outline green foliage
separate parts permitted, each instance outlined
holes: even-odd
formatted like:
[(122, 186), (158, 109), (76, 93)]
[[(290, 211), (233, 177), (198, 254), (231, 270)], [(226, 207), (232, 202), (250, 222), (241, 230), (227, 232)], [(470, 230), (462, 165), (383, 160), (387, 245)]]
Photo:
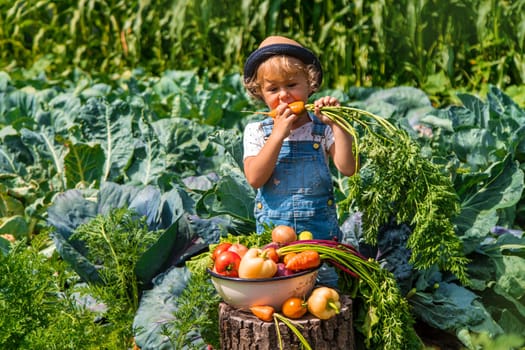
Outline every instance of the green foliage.
[(410, 261), (418, 269), (427, 269), (436, 264), (441, 268), (452, 272), (466, 282), (466, 267), (467, 259), (463, 258), (462, 245), (456, 234), (451, 220), (459, 213), (459, 201), (451, 181), (440, 168), (423, 157), (418, 144), (412, 141), (406, 133), (400, 132), (395, 140), (379, 144), (374, 141), (367, 143), (365, 138), (363, 149), (366, 159), (362, 173), (350, 179), (351, 187), (348, 199), (358, 208), (363, 208), (364, 235), (368, 242), (376, 244), (377, 232), (394, 217), (398, 223), (408, 223), (414, 228), (406, 245), (413, 251)]
[(471, 343), (473, 348), (478, 349), (490, 350), (511, 349), (524, 349), (525, 345), (525, 339), (523, 335), (515, 334), (501, 335), (495, 338), (495, 339), (486, 333), (480, 333), (482, 334), (475, 335)]
[[(387, 228), (389, 236), (378, 242), (377, 258), (381, 260), (385, 267), (394, 271), (399, 282), (413, 287), (414, 296), (408, 298), (417, 317), (436, 328), (455, 332), (464, 344), (471, 344), (475, 333), (488, 332), (493, 337), (499, 334), (522, 333), (525, 320), (523, 307), (516, 297), (521, 294), (523, 283), (522, 271), (524, 242), (522, 217), (523, 207), (523, 173), (524, 111), (497, 88), (492, 87), (485, 102), (470, 94), (459, 95), (464, 104), (437, 110), (426, 109), (423, 104), (416, 104), (405, 89), (397, 88), (378, 92), (379, 100), (371, 96), (364, 102), (367, 108), (380, 115), (388, 116), (402, 126), (421, 124), (431, 128), (432, 134), (417, 135), (410, 128), (406, 129), (421, 146), (413, 148), (446, 173), (450, 190), (450, 179), (459, 204), (459, 212), (451, 217), (454, 229), (463, 247), (463, 252), (470, 262), (467, 266), (469, 284), (457, 284), (449, 274), (441, 274), (434, 268), (417, 271), (398, 247), (404, 243), (404, 231)], [(376, 173), (364, 166), (360, 173), (361, 179), (351, 179), (361, 181), (365, 187), (371, 182), (391, 189), (390, 176), (379, 182), (372, 176)], [(384, 163), (382, 168), (377, 170), (380, 175), (386, 167), (399, 170), (403, 166), (392, 158), (391, 163)], [(401, 202), (410, 191), (421, 190), (422, 184), (415, 178), (418, 187), (407, 186), (402, 192)], [(427, 174), (416, 166), (410, 169), (409, 177)], [(448, 190), (436, 192), (440, 196), (452, 199)], [(436, 239), (435, 232), (428, 230), (428, 243)], [(440, 211), (435, 211), (430, 217), (439, 218)], [(446, 202), (437, 201), (445, 208)], [(391, 149), (393, 154), (400, 151)]]
[(189, 349), (202, 349), (202, 345), (193, 345), (191, 335), (196, 333), (201, 335), (207, 344), (211, 345), (215, 348), (220, 348), (219, 322), (218, 307), (220, 299), (210, 280), (209, 276), (206, 272), (202, 273), (195, 272), (191, 274), (187, 286), (177, 299), (177, 308), (173, 313), (174, 319), (167, 324), (164, 334), (170, 338), (170, 341), (174, 349), (180, 349), (185, 346)]
[(43, 233), (32, 241), (32, 246), (27, 246), (25, 241), (18, 242), (7, 255), (0, 255), (0, 347), (7, 349), (64, 349), (81, 347), (85, 349), (100, 349), (100, 344), (104, 343), (106, 349), (121, 349), (129, 345), (129, 339), (115, 337), (116, 329), (115, 324), (106, 324), (105, 326), (95, 323), (97, 313), (80, 303), (75, 295), (78, 291), (70, 287), (78, 280), (56, 254), (46, 257), (41, 251), (47, 243), (47, 235)]
[(34, 77), (44, 72), (52, 77), (73, 77), (79, 69), (109, 79), (140, 67), (149, 75), (159, 75), (168, 69), (187, 70), (209, 75), (213, 81), (219, 81), (230, 73), (241, 72), (244, 60), (265, 36), (276, 34), (287, 35), (310, 47), (320, 55), (324, 67), (325, 87), (344, 89), (354, 86), (376, 86), (415, 85), (424, 89), (435, 102), (455, 100), (454, 91), (465, 87), (469, 91), (485, 91), (489, 82), (503, 88), (521, 86), (525, 80), (525, 36), (523, 10), (525, 2), (521, 0), (500, 2), (493, 0), (448, 1), (428, 0), (381, 0), (371, 1), (327, 0), (303, 1), (250, 0), (240, 3), (236, 0), (216, 1), (165, 0), (154, 2), (137, 1), (85, 1), (78, 4), (64, 2), (11, 0), (0, 3), (0, 68), (14, 73), (18, 67), (33, 70), (16, 72)]
[[(35, 238), (46, 223), (68, 232), (87, 219), (129, 202), (141, 191), (154, 188), (153, 196), (133, 203), (149, 216), (148, 223), (174, 223), (178, 217), (184, 217), (169, 233), (158, 238), (148, 258), (140, 261), (143, 269), (160, 262), (157, 252), (166, 253), (165, 236), (174, 243), (177, 263), (181, 263), (207, 245), (214, 243), (229, 230), (235, 234), (251, 232), (253, 191), (243, 180), (240, 133), (244, 124), (254, 117), (239, 111), (251, 109), (238, 74), (228, 75), (218, 84), (210, 82), (210, 74), (199, 77), (192, 72), (168, 71), (159, 78), (144, 75), (138, 70), (121, 79), (104, 83), (79, 73), (70, 80), (26, 79), (15, 73), (11, 76), (0, 72), (0, 226), (2, 233), (13, 232), (19, 238)], [(411, 230), (397, 230), (376, 256), (386, 268), (399, 267), (405, 274), (404, 286), (415, 291), (423, 306), (411, 309), (418, 315), (436, 315), (437, 326), (476, 333), (490, 328), (511, 334), (524, 320), (521, 298), (523, 251), (523, 172), (525, 128), (523, 110), (498, 88), (489, 88), (486, 101), (469, 94), (457, 95), (462, 104), (440, 109), (433, 108), (429, 97), (417, 88), (399, 87), (391, 89), (354, 89), (350, 92), (329, 91), (346, 103), (355, 98), (362, 108), (387, 118), (397, 124), (422, 146), (406, 148), (404, 153), (394, 149), (374, 157), (390, 157), (381, 170), (366, 166), (361, 169), (360, 187), (376, 183), (400, 204), (424, 193), (420, 214), (401, 208), (391, 212), (409, 223), (417, 219), (425, 230), (417, 239), (432, 239), (433, 246), (425, 254), (444, 251), (436, 231), (451, 232), (445, 212), (452, 216), (455, 231), (469, 259), (468, 271), (472, 284), (462, 285), (448, 274), (438, 274), (434, 269), (414, 270), (402, 253), (387, 263), (383, 257), (407, 246), (399, 237)], [(23, 317), (26, 311), (39, 325), (49, 318), (8, 304), (10, 312), (0, 314), (0, 321), (9, 324), (23, 323), (20, 328), (36, 330), (23, 338), (30, 348), (44, 348), (45, 340), (62, 348), (71, 348), (68, 341), (90, 348), (90, 341), (103, 339), (108, 348), (125, 349), (132, 334), (144, 328), (141, 339), (153, 344), (159, 326), (171, 319), (164, 312), (177, 306), (177, 297), (186, 289), (186, 280), (177, 275), (167, 282), (168, 293), (148, 303), (141, 298), (142, 309), (162, 318), (146, 318), (132, 331), (130, 325), (132, 314), (126, 289), (115, 291), (108, 285), (92, 285), (81, 293), (94, 295), (109, 308), (101, 316), (82, 309), (86, 321), (69, 309), (61, 313), (67, 318), (53, 317), (53, 326), (40, 328)], [(194, 346), (203, 342), (199, 334), (180, 319), (180, 328), (190, 329), (185, 339)], [(417, 187), (408, 185), (396, 191), (396, 179), (403, 171)], [(78, 322), (72, 322), (71, 338), (58, 335), (57, 328), (65, 329), (72, 314)], [(437, 166), (409, 163), (414, 154), (421, 154)], [(11, 256), (12, 245), (0, 238), (0, 256)], [(453, 210), (449, 179), (460, 202), (459, 214)], [(61, 292), (79, 291), (75, 274)], [(431, 134), (418, 135), (412, 126), (431, 128)], [(348, 194), (348, 183), (338, 178), (339, 191)], [(434, 191), (427, 192), (425, 181), (442, 184)], [(46, 277), (28, 273), (24, 274), (28, 283)], [(454, 287), (437, 291), (435, 283), (451, 283)], [(442, 254), (434, 254), (431, 264), (443, 264)], [(461, 303), (467, 289), (475, 303)], [(461, 307), (465, 318), (448, 316)], [(395, 208), (396, 202), (372, 204), (387, 204), (386, 211)], [(103, 321), (102, 327), (91, 323), (94, 317)], [(147, 269), (148, 280), (159, 270)], [(196, 304), (181, 300), (188, 310)], [(363, 162), (373, 159), (363, 151)], [(16, 283), (13, 288), (26, 288), (24, 283)], [(21, 263), (16, 269), (30, 269)], [(459, 273), (447, 265), (444, 270)], [(9, 295), (25, 295), (17, 290)], [(111, 278), (122, 288), (121, 280)], [(70, 305), (80, 306), (70, 298)]]
[(359, 281), (359, 292), (356, 298), (359, 302), (365, 303), (366, 307), (356, 307), (357, 312), (355, 326), (364, 336), (365, 343), (367, 349), (404, 349), (411, 350), (420, 349), (422, 345), (421, 341), (413, 329), (414, 320), (411, 311), (411, 307), (407, 301), (401, 294), (394, 278), (390, 272), (383, 268), (371, 270), (371, 279), (377, 282), (377, 286), (373, 288), (363, 281)]
[[(122, 80), (119, 87), (93, 83), (84, 76), (77, 81), (63, 82), (68, 87), (60, 88), (45, 79), (40, 80), (41, 86), (37, 89), (18, 88), (8, 75), (0, 75), (0, 125), (2, 129), (0, 151), (0, 213), (5, 217), (13, 217), (12, 224), (19, 223), (11, 232), (21, 236), (31, 236), (38, 233), (47, 209), (56, 194), (69, 189), (97, 189), (105, 182), (149, 184), (168, 189), (181, 182), (181, 178), (209, 173), (229, 163), (223, 160), (230, 151), (222, 149), (238, 142), (240, 132), (217, 133), (217, 137), (210, 136), (218, 125), (238, 129), (244, 122), (239, 111), (248, 103), (247, 97), (241, 93), (239, 74), (225, 79), (220, 85), (211, 84), (192, 73), (168, 71), (161, 79), (151, 79), (135, 76)], [(239, 162), (239, 150), (234, 155)]]
[[(422, 155), (419, 144), (412, 139), (406, 131), (397, 128), (384, 118), (359, 109), (338, 106), (322, 108), (322, 112), (344, 130), (353, 136), (355, 153), (360, 171), (349, 179), (349, 188), (346, 199), (340, 202), (340, 212), (344, 214), (353, 211), (362, 211), (364, 238), (366, 243), (376, 246), (379, 234), (393, 219), (397, 224), (408, 223), (413, 229), (406, 246), (411, 250), (410, 262), (418, 269), (428, 269), (436, 264), (441, 269), (453, 272), (464, 284), (467, 280), (466, 271), (467, 260), (463, 255), (461, 242), (457, 236), (451, 220), (459, 211), (459, 202), (451, 180), (445, 176), (443, 170)], [(313, 105), (307, 105), (306, 109), (311, 109)]]
[(149, 232), (145, 217), (138, 217), (133, 211), (126, 208), (115, 208), (106, 215), (99, 215), (84, 224), (77, 227), (70, 240), (81, 240), (85, 244), (87, 251), (86, 257), (91, 261), (102, 266), (98, 272), (105, 287), (92, 286), (97, 296), (104, 300), (117, 301), (116, 305), (110, 305), (110, 310), (115, 310), (133, 315), (138, 307), (140, 287), (135, 271), (138, 261), (144, 252), (157, 241), (160, 234), (156, 232)]

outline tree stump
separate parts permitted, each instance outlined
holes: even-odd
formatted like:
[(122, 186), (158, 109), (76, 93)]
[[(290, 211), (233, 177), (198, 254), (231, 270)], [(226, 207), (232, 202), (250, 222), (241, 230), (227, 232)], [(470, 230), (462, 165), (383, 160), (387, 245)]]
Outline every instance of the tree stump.
[[(279, 350), (279, 342), (274, 322), (264, 322), (249, 312), (234, 308), (221, 301), (219, 308), (219, 321), (221, 350)], [(292, 320), (314, 350), (329, 350), (340, 349), (351, 350), (355, 349), (352, 316), (352, 299), (347, 296), (341, 295), (341, 310), (339, 314), (327, 320), (318, 319), (308, 313), (299, 320)], [(284, 350), (298, 350), (302, 349), (299, 339), (283, 322), (278, 323)]]

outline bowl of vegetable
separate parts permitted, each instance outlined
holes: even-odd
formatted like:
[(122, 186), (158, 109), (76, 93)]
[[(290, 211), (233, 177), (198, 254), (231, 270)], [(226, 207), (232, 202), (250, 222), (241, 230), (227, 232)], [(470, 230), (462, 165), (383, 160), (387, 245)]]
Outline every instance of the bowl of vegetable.
[(252, 306), (259, 305), (266, 305), (274, 307), (275, 311), (280, 311), (283, 303), (290, 297), (295, 297), (306, 298), (310, 293), (314, 287), (318, 273), (319, 267), (310, 269), (283, 276), (278, 276), (266, 278), (243, 278), (225, 276), (208, 269), (208, 272), (211, 276), (211, 280), (220, 297), (228, 304), (234, 307), (242, 309), (247, 309)]

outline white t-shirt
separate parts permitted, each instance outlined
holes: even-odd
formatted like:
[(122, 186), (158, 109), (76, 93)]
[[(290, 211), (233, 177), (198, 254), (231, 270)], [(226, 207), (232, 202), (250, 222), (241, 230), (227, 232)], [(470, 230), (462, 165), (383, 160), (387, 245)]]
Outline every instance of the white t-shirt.
[[(243, 143), (244, 152), (243, 159), (252, 156), (256, 156), (260, 151), (265, 143), (264, 134), (261, 124), (261, 122), (253, 122), (246, 125), (244, 132)], [(284, 141), (300, 141), (313, 140), (312, 129), (314, 124), (311, 121), (298, 128), (291, 131), (291, 134)], [(334, 137), (331, 128), (327, 126), (325, 129), (325, 136), (322, 140), (321, 146), (323, 148), (326, 160), (328, 161), (328, 152), (334, 141)]]

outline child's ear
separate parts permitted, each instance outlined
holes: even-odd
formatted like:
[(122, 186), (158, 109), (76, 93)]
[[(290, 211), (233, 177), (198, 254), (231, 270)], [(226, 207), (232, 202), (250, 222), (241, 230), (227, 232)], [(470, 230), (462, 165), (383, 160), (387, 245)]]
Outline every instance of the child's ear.
[(311, 80), (308, 85), (308, 96), (310, 96), (316, 92), (317, 90), (318, 92), (318, 87), (313, 84), (312, 84)]

